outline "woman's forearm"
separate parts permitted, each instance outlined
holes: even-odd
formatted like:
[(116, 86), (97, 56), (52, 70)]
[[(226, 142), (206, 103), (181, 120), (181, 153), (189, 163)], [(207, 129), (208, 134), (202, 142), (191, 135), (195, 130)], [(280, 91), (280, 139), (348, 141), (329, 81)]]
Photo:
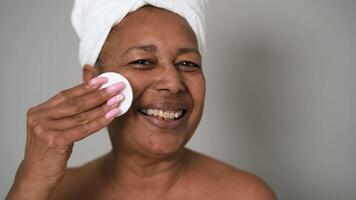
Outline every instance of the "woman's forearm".
[(15, 180), (15, 181), (10, 190), (6, 198), (6, 200), (35, 200), (33, 199), (40, 200), (48, 200), (54, 188), (54, 186), (51, 186), (43, 182), (41, 184), (41, 182), (29, 179), (22, 179), (20, 180)]

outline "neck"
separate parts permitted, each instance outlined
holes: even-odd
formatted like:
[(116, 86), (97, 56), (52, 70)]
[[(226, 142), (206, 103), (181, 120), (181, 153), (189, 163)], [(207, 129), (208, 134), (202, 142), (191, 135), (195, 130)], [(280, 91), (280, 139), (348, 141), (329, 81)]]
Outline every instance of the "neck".
[(111, 179), (115, 186), (126, 191), (133, 191), (138, 190), (142, 192), (146, 191), (151, 192), (155, 191), (158, 192), (162, 192), (167, 191), (173, 187), (177, 181), (182, 175), (186, 165), (185, 157), (186, 149), (183, 149), (173, 155), (167, 156), (155, 156), (145, 155), (138, 153), (133, 153), (123, 152), (117, 149), (112, 151), (107, 158), (108, 166), (110, 166), (109, 170)]

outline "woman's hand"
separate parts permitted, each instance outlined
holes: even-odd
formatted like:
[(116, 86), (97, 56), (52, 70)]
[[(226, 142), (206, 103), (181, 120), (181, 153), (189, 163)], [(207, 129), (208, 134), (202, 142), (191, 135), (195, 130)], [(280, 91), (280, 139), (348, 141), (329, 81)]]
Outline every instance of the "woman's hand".
[(7, 199), (47, 199), (51, 192), (63, 177), (66, 171), (67, 163), (72, 151), (74, 143), (107, 126), (119, 112), (118, 105), (123, 100), (123, 96), (119, 93), (124, 87), (124, 83), (118, 83), (104, 89), (99, 89), (102, 84), (108, 81), (106, 77), (98, 77), (93, 79), (88, 83), (84, 83), (67, 90), (62, 91), (44, 103), (29, 109), (27, 117), (27, 138), (25, 152), (25, 156), (17, 172), (15, 181), (8, 195)]

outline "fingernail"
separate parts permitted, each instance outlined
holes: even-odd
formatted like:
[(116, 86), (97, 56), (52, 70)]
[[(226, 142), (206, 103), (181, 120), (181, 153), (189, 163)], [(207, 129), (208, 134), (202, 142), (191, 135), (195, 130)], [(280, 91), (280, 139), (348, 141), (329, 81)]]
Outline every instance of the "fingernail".
[(108, 87), (107, 90), (110, 94), (112, 94), (119, 91), (125, 87), (125, 84), (122, 82), (118, 82), (120, 83), (116, 83)]
[(94, 78), (89, 81), (89, 85), (92, 86), (94, 86), (105, 83), (109, 80), (108, 79), (107, 77), (98, 77)]
[(120, 94), (118, 95), (117, 95), (111, 98), (107, 101), (107, 105), (110, 106), (111, 106), (118, 103), (119, 102), (121, 102), (124, 98), (124, 96)]
[(106, 113), (105, 118), (107, 119), (111, 119), (117, 116), (119, 112), (119, 108), (115, 108)]

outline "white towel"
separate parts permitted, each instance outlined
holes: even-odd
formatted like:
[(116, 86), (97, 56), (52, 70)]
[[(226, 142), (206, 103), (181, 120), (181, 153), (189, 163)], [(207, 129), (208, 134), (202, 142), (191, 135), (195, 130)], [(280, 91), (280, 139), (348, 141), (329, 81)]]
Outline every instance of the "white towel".
[(94, 65), (99, 55), (103, 45), (112, 27), (119, 23), (127, 14), (134, 11), (147, 4), (168, 10), (177, 14), (185, 18), (191, 27), (197, 37), (199, 50), (202, 55), (205, 44), (205, 11), (207, 6), (208, 0), (75, 0), (72, 15), (72, 24), (80, 39), (79, 50), (79, 58), (81, 66), (84, 66), (85, 64)]

